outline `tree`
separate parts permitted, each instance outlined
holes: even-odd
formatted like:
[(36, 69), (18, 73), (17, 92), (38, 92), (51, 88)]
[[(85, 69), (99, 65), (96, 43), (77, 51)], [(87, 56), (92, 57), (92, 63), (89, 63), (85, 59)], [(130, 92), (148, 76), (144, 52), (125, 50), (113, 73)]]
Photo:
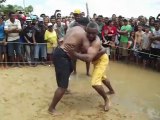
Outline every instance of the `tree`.
[(1, 5), (0, 7), (0, 11), (4, 13), (5, 14), (7, 14), (12, 11), (15, 12), (18, 10), (21, 11), (23, 11), (31, 13), (33, 11), (33, 7), (30, 5), (24, 9), (23, 8), (22, 6), (14, 5), (7, 4), (9, 5), (4, 6), (6, 5)]
[(34, 6), (30, 5), (29, 6), (25, 8), (25, 12), (29, 12), (29, 13), (33, 12), (33, 7)]
[(2, 3), (6, 1), (7, 0), (0, 0), (0, 3)]

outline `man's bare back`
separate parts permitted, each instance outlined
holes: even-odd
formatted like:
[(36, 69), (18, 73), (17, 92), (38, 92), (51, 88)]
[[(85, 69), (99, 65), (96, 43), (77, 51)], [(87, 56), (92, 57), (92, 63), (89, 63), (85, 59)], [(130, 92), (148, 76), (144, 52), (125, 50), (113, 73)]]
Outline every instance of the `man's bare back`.
[(87, 51), (87, 49), (89, 46), (89, 42), (86, 36), (86, 32), (85, 31), (82, 27), (78, 26), (71, 28), (67, 33), (63, 40), (63, 43), (60, 47), (66, 52), (68, 52), (66, 48), (66, 46), (70, 46), (74, 48), (71, 49), (73, 49), (77, 52), (80, 52), (81, 48), (82, 48)]

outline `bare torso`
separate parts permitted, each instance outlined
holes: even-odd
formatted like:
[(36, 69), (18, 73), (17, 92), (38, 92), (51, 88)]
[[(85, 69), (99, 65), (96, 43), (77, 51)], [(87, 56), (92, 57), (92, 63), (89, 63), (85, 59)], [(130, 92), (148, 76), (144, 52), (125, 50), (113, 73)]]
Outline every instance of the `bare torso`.
[(135, 40), (136, 38), (136, 43), (139, 44), (141, 43), (142, 39), (142, 37), (144, 33), (143, 31), (137, 31), (136, 34), (135, 38), (136, 36)]
[(63, 41), (63, 43), (60, 47), (66, 52), (68, 53), (66, 54), (69, 54), (67, 50), (66, 49), (66, 45), (72, 46), (75, 51), (78, 52), (87, 52), (87, 50), (90, 45), (88, 40), (86, 36), (86, 33), (82, 27), (77, 26), (72, 28), (67, 32), (67, 33), (64, 38)]

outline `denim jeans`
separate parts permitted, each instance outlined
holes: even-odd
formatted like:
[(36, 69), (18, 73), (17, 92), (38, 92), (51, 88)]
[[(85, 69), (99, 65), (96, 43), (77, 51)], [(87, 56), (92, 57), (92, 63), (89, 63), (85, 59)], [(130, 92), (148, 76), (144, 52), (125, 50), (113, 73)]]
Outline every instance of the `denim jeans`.
[(19, 40), (14, 40), (16, 41), (8, 42), (7, 46), (8, 44), (8, 56), (15, 56), (15, 53), (18, 57), (19, 56), (21, 55), (20, 44)]
[[(47, 58), (47, 45), (46, 44), (37, 44), (35, 45), (35, 51), (34, 51), (35, 53), (34, 53), (34, 57), (35, 59), (39, 59), (41, 57), (41, 58), (45, 58), (46, 59)], [(39, 56), (39, 55), (41, 55)], [(40, 54), (39, 54), (40, 53)]]
[(29, 63), (34, 62), (34, 47), (36, 46), (27, 44), (26, 46), (25, 44), (26, 57), (27, 62)]

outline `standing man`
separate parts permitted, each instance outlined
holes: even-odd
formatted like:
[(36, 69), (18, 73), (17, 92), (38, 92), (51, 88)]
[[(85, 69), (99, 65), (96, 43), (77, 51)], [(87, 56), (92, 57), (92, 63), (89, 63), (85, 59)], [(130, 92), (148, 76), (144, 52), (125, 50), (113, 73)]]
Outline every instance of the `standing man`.
[(54, 25), (54, 29), (56, 32), (59, 40), (64, 37), (67, 29), (67, 24), (66, 24), (60, 21), (62, 20), (59, 18), (58, 19), (57, 17), (56, 22)]
[[(81, 17), (82, 19), (81, 11), (78, 9), (76, 9), (76, 11), (75, 9), (73, 13), (75, 20), (71, 22), (69, 26), (67, 32), (70, 28), (74, 27), (75, 23), (77, 23), (78, 22)], [(77, 61), (76, 57), (73, 61), (73, 73), (76, 74), (77, 72), (76, 65)], [(90, 76), (89, 75), (90, 62), (86, 62), (86, 75)]]
[(41, 57), (42, 64), (45, 65), (45, 61), (47, 57), (47, 47), (45, 39), (44, 41), (45, 30), (46, 32), (46, 27), (44, 25), (43, 18), (40, 17), (38, 23), (37, 27), (36, 25), (33, 32), (33, 41), (35, 45), (35, 51), (34, 49), (35, 54), (34, 52), (35, 66), (36, 66), (39, 59)]
[[(21, 29), (21, 24), (19, 20), (17, 19), (15, 19), (15, 14), (14, 12), (10, 12), (9, 14), (9, 18), (5, 23), (5, 31), (8, 37), (7, 41), (8, 43), (8, 54), (10, 58), (11, 62), (14, 62), (12, 65), (14, 68), (15, 64), (15, 63), (16, 61), (19, 68), (20, 66), (21, 68), (20, 64), (20, 58), (21, 54), (20, 47), (20, 41), (19, 43), (20, 36), (19, 34), (22, 28)], [(14, 52), (15, 50), (15, 54)]]
[(124, 24), (121, 28), (121, 30), (117, 30), (117, 32), (121, 35), (120, 40), (120, 50), (119, 51), (122, 57), (124, 57), (124, 58), (127, 63), (128, 59), (128, 50), (127, 49), (129, 36), (132, 29), (131, 25), (128, 24), (128, 20), (126, 19), (123, 20)]
[[(95, 34), (95, 28), (97, 33), (97, 30), (98, 32), (97, 26), (93, 25), (95, 26), (89, 25), (88, 28), (87, 33), (91, 34), (90, 35), (86, 34), (85, 30), (84, 32), (85, 26), (87, 22), (84, 22), (83, 26), (80, 27), (78, 26), (73, 28), (69, 31), (67, 33), (65, 37), (64, 36), (64, 41), (62, 45), (58, 48), (55, 51), (53, 55), (54, 59), (55, 68), (58, 87), (56, 91), (51, 104), (49, 108), (49, 112), (52, 114), (57, 115), (56, 110), (55, 108), (57, 104), (61, 99), (63, 96), (65, 92), (68, 87), (69, 77), (73, 69), (72, 68), (72, 63), (71, 58), (76, 57), (81, 59), (82, 60), (87, 61), (89, 62), (93, 60), (93, 59), (97, 54), (101, 47), (101, 43), (98, 37), (94, 40), (92, 39), (96, 38), (92, 35)], [(107, 97), (106, 96), (105, 92), (103, 90), (101, 93), (102, 88), (101, 90), (100, 88), (99, 92), (104, 95), (103, 96), (105, 100), (105, 109), (108, 110), (109, 102)], [(89, 55), (84, 54), (84, 56), (80, 57), (82, 55), (77, 52), (87, 52), (88, 50)], [(93, 44), (90, 44), (88, 40), (88, 37), (90, 38), (90, 42), (93, 42)], [(94, 88), (98, 89), (100, 87), (98, 86)], [(73, 50), (76, 51), (74, 55), (73, 53)], [(91, 45), (93, 47), (88, 47)], [(104, 94), (102, 93), (103, 92), (104, 92)]]
[(108, 94), (113, 94), (115, 93), (111, 85), (109, 80), (108, 80), (106, 75), (105, 74), (107, 65), (108, 67), (109, 60), (108, 56), (105, 51), (107, 51), (102, 47), (101, 46), (101, 42), (98, 36), (98, 25), (94, 22), (90, 22), (87, 26), (86, 30), (87, 38), (89, 41), (90, 46), (88, 48), (86, 52), (86, 54), (83, 54), (78, 52), (73, 49), (70, 49), (71, 54), (77, 58), (83, 61), (92, 62), (94, 66), (94, 67), (91, 80), (91, 84), (93, 88), (97, 91), (99, 95), (101, 95), (104, 100), (104, 111), (108, 111), (110, 107), (110, 102), (102, 85), (102, 82), (109, 90)]
[[(2, 67), (3, 69), (3, 67), (7, 68), (7, 59), (6, 47), (7, 43), (6, 42), (6, 38), (4, 29), (4, 25), (3, 18), (4, 17), (0, 16), (0, 67)], [(4, 65), (3, 62), (3, 61), (6, 62)], [(4, 54), (4, 58), (3, 60), (3, 56)]]
[[(82, 23), (83, 23), (81, 27), (79, 26), (71, 28), (66, 34), (66, 35), (63, 42), (60, 46), (56, 48), (53, 54), (53, 60), (55, 68), (56, 76), (57, 83), (58, 87), (55, 92), (52, 102), (48, 110), (50, 113), (56, 115), (56, 106), (63, 96), (66, 91), (68, 87), (70, 74), (72, 73), (73, 69), (72, 59), (70, 59), (74, 57), (72, 55), (68, 53), (67, 48), (65, 48), (69, 45), (74, 47), (77, 52), (81, 50), (81, 48), (86, 48), (87, 50), (88, 44), (86, 34), (85, 30), (84, 30), (88, 23), (89, 22), (87, 18), (82, 18)], [(86, 45), (87, 43), (87, 47)]]
[(154, 68), (155, 66), (157, 70), (160, 70), (160, 58), (159, 60), (160, 56), (159, 58), (160, 54), (160, 21), (158, 20), (156, 20), (155, 23), (155, 31), (154, 31), (152, 36), (150, 37), (151, 41), (151, 54), (153, 54), (152, 58), (153, 56), (153, 62)]
[(32, 25), (32, 21), (30, 17), (27, 17), (26, 22), (27, 25), (25, 29), (24, 27), (23, 33), (25, 41), (27, 44), (25, 45), (26, 57), (27, 61), (30, 67), (32, 64), (33, 61), (34, 63), (34, 48), (33, 39), (33, 35), (34, 27)]

